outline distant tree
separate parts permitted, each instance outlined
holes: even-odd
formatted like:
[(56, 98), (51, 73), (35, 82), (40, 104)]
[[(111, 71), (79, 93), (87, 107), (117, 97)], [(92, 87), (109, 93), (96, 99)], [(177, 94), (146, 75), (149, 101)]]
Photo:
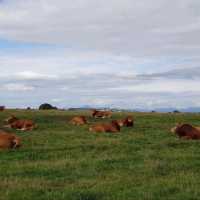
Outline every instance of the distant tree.
[(180, 111), (178, 110), (174, 110), (173, 113), (180, 113)]
[(0, 111), (4, 111), (5, 110), (5, 106), (0, 106)]
[(78, 109), (75, 108), (69, 108), (68, 111), (74, 111)]
[(58, 109), (50, 104), (46, 103), (43, 103), (45, 104), (41, 104), (39, 107), (39, 110), (47, 110)]

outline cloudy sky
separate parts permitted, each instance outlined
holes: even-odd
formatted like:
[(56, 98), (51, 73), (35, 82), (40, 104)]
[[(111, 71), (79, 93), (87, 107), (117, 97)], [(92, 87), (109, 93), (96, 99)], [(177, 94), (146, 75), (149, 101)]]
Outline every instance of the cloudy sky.
[(36, 107), (45, 101), (60, 107), (74, 107), (86, 105), (95, 106), (108, 106), (126, 108), (156, 109), (166, 107), (186, 108), (193, 106), (200, 106), (200, 0), (194, 0), (100, 0), (21, 0), (0, 0), (0, 104), (10, 107)]

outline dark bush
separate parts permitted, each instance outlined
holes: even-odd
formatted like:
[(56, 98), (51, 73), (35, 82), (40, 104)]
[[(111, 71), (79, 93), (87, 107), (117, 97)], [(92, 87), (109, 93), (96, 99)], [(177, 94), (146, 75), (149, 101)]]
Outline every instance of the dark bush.
[(5, 110), (5, 106), (0, 106), (0, 111), (4, 111)]
[(50, 104), (46, 103), (43, 104), (39, 106), (39, 110), (45, 110), (56, 109), (58, 109)]
[(180, 111), (178, 110), (174, 110), (173, 113), (180, 113)]

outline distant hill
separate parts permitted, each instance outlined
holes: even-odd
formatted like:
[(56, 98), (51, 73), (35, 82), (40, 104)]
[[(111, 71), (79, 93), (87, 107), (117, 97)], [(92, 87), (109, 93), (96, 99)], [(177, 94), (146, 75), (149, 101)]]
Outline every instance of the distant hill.
[[(200, 107), (191, 107), (179, 109), (180, 108), (173, 107), (159, 108), (153, 109), (155, 108), (149, 109), (145, 109), (137, 108), (131, 109), (115, 108), (111, 108), (104, 106), (106, 107), (96, 107), (96, 110), (97, 109), (104, 110), (112, 110), (114, 112), (151, 112), (153, 111), (158, 112), (162, 112), (164, 113), (177, 111), (184, 112), (199, 113), (200, 111)], [(78, 111), (84, 110), (82, 111), (88, 110), (95, 109), (95, 108), (94, 107), (86, 106), (82, 106), (84, 107), (70, 108), (67, 110), (71, 111), (75, 111), (80, 110)]]

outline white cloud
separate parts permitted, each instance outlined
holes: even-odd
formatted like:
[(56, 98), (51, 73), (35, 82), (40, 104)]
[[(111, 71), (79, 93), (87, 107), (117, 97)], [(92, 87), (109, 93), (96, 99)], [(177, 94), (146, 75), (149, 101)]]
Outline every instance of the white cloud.
[(32, 86), (27, 85), (23, 84), (15, 83), (7, 83), (9, 84), (5, 84), (0, 87), (0, 90), (11, 91), (21, 91), (25, 92), (28, 91), (32, 91), (36, 89)]
[[(176, 0), (172, 2), (165, 0), (111, 0), (107, 1), (87, 0), (76, 0), (72, 2), (68, 0), (17, 0), (5, 0), (0, 3), (0, 39), (19, 41), (8, 46), (4, 45), (0, 46), (0, 59), (1, 73), (0, 77), (1, 91), (1, 99), (7, 95), (13, 95), (13, 101), (9, 105), (19, 105), (21, 94), (16, 91), (23, 91), (24, 99), (27, 98), (26, 102), (31, 101), (33, 105), (49, 100), (61, 106), (66, 102), (70, 105), (98, 104), (99, 105), (108, 104), (116, 106), (129, 107), (134, 105), (139, 107), (178, 106), (182, 107), (192, 105), (197, 105), (200, 99), (198, 93), (200, 92), (198, 86), (200, 82), (198, 81), (200, 62), (199, 56), (200, 52), (200, 4), (198, 0)], [(179, 96), (183, 101), (177, 101)]]
[(64, 101), (64, 99), (60, 98), (55, 98), (50, 100), (52, 101), (50, 102), (59, 103)]
[(57, 79), (57, 76), (53, 75), (41, 74), (30, 71), (24, 71), (22, 72), (17, 73), (13, 76), (17, 78), (17, 79), (28, 80), (36, 80), (41, 79), (45, 80), (48, 79), (46, 80), (51, 79)]
[[(177, 49), (173, 49), (173, 45), (185, 44), (185, 47), (192, 44), (196, 46), (200, 44), (199, 36), (200, 26), (199, 19), (200, 13), (196, 12), (200, 6), (197, 0), (174, 0), (172, 3), (166, 0), (138, 0), (134, 1), (130, 0), (117, 1), (113, 0), (108, 1), (104, 0), (100, 1), (92, 0), (87, 0), (83, 1), (79, 0), (74, 1), (73, 3), (67, 0), (42, 0), (38, 1), (30, 0), (12, 0), (4, 2), (0, 8), (0, 36), (9, 39), (21, 41), (60, 44), (79, 49), (82, 48), (93, 49), (96, 51), (104, 51), (134, 55), (162, 55), (169, 54), (171, 55), (185, 53), (181, 48)], [(194, 54), (198, 55), (199, 51), (189, 48), (186, 53)], [(166, 53), (165, 45), (172, 46)]]
[(187, 80), (181, 79), (183, 80), (177, 79), (172, 79), (166, 80), (168, 79), (162, 80), (164, 79), (156, 79), (158, 80), (146, 81), (140, 82), (140, 84), (123, 86), (121, 87), (111, 88), (111, 90), (125, 91), (132, 92), (136, 92), (153, 93), (157, 92), (158, 93), (174, 93), (193, 92), (200, 92), (200, 87), (199, 89), (200, 81), (198, 80)]

